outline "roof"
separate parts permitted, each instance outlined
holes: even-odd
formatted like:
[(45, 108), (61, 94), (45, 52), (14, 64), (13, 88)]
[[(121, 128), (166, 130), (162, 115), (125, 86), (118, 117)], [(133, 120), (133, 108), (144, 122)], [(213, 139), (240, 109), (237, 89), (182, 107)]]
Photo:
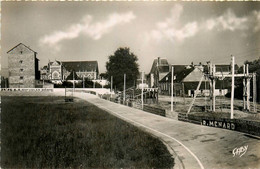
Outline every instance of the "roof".
[(92, 71), (98, 71), (98, 62), (96, 61), (62, 61), (62, 65), (64, 66), (66, 70), (72, 72), (70, 71), (82, 72), (89, 71), (87, 72)]
[(31, 51), (35, 53), (38, 53), (34, 51), (27, 46), (22, 43), (20, 43), (14, 47), (7, 52), (8, 53), (19, 46), (22, 45)]
[(61, 62), (56, 60), (54, 62), (50, 62), (48, 63), (52, 66), (60, 66), (61, 64)]
[(203, 68), (202, 70), (201, 67), (194, 67), (193, 71), (192, 71), (181, 81), (186, 82), (198, 82), (200, 81), (202, 76), (204, 76)]
[(80, 80), (82, 79), (78, 77), (75, 71), (72, 71), (66, 79), (67, 80)]
[(157, 59), (154, 59), (150, 72), (151, 73), (152, 73), (156, 70), (157, 66), (160, 74), (161, 73), (169, 72), (169, 65), (167, 59), (158, 57)]
[(168, 65), (166, 66), (158, 66), (158, 69), (160, 73), (168, 73), (169, 71), (169, 66)]
[[(173, 81), (178, 82), (180, 82), (188, 75), (194, 70), (194, 67), (192, 67), (188, 68), (188, 65), (173, 65), (174, 69), (174, 76), (176, 76), (176, 79)], [(171, 80), (171, 69), (170, 71), (165, 77), (160, 80), (160, 82), (170, 82)]]

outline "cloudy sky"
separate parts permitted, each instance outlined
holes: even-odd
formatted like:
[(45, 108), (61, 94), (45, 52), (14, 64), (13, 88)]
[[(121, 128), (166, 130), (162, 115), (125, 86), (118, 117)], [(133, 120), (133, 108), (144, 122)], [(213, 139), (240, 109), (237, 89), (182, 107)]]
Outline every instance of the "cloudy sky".
[(40, 60), (40, 66), (46, 65), (49, 60), (59, 60), (63, 61), (72, 60), (97, 60), (99, 64), (99, 68), (101, 72), (105, 72), (105, 63), (110, 55), (119, 47), (129, 47), (131, 51), (138, 56), (139, 60), (140, 70), (149, 73), (153, 60), (158, 57), (167, 58), (170, 64), (187, 64), (211, 61), (216, 64), (229, 64), (232, 53), (236, 58), (236, 63), (241, 64), (246, 60), (251, 60), (258, 59), (260, 55), (260, 3), (256, 2), (2, 2), (1, 49), (2, 67), (7, 67), (7, 57), (6, 52), (19, 43), (23, 43), (37, 52)]

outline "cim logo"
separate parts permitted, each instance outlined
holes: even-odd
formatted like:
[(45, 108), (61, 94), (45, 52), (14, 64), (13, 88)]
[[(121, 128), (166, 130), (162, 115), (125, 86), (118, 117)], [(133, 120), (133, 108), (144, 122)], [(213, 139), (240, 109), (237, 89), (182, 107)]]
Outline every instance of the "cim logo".
[(220, 128), (232, 130), (235, 130), (235, 124), (231, 122), (220, 121), (214, 120), (207, 120), (203, 119), (202, 121), (202, 125), (207, 126)]

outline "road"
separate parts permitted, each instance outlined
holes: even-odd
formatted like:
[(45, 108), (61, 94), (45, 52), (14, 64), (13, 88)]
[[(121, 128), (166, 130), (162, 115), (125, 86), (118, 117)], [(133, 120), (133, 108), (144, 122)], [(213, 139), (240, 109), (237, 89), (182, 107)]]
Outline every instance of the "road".
[[(84, 99), (102, 109), (152, 134), (160, 139), (169, 146), (172, 150), (171, 152), (175, 158), (177, 163), (175, 168), (199, 168), (203, 169), (224, 168), (239, 168), (243, 169), (248, 168), (260, 168), (260, 139), (256, 137), (252, 137), (239, 132), (204, 126), (183, 122), (168, 118), (159, 116), (136, 109), (104, 100), (92, 95), (83, 93), (75, 93), (75, 96)], [(247, 150), (239, 155), (233, 155), (233, 150), (244, 146), (248, 146)]]

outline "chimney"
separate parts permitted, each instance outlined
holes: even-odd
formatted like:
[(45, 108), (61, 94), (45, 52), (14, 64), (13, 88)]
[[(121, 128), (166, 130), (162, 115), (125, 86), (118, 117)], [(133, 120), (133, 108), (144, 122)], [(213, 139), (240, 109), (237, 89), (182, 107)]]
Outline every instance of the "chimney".
[(159, 56), (158, 58), (158, 63), (157, 61), (158, 65), (161, 65), (161, 61)]

